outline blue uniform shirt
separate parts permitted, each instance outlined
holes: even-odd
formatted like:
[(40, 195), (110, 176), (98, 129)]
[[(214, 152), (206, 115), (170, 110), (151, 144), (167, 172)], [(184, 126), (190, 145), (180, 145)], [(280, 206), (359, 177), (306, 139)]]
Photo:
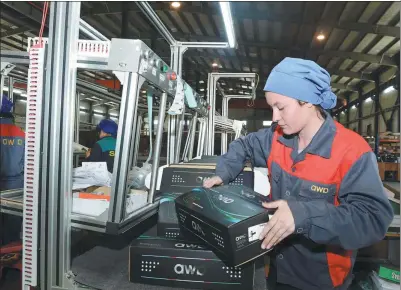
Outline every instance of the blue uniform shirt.
[(0, 190), (3, 190), (19, 188), (23, 188), (24, 180), (24, 161), (25, 139), (25, 133), (18, 126), (14, 125), (12, 119), (6, 118), (0, 118)]

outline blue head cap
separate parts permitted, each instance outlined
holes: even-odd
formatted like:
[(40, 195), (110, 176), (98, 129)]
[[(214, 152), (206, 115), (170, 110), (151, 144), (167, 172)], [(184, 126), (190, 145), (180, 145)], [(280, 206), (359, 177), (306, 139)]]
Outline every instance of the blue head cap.
[(117, 135), (118, 127), (117, 123), (112, 120), (108, 119), (104, 119), (98, 124), (97, 128), (108, 134), (110, 134), (114, 137), (118, 136)]
[(0, 113), (10, 113), (12, 109), (13, 105), (13, 102), (9, 100), (9, 98), (5, 96), (3, 96), (2, 99), (2, 104), (1, 108)]
[(331, 91), (330, 80), (330, 74), (316, 63), (312, 61), (308, 60), (287, 57), (274, 67), (267, 80), (264, 90), (280, 94), (302, 101), (321, 106), (325, 110), (334, 108), (336, 106), (337, 96)]

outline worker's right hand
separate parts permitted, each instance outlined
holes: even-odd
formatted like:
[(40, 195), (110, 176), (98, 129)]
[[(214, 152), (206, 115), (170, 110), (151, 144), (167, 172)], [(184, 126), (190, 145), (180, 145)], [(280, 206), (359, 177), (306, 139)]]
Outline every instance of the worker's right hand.
[(210, 178), (205, 180), (203, 183), (203, 187), (208, 188), (210, 188), (216, 185), (220, 185), (224, 182), (223, 181), (219, 176), (214, 176)]

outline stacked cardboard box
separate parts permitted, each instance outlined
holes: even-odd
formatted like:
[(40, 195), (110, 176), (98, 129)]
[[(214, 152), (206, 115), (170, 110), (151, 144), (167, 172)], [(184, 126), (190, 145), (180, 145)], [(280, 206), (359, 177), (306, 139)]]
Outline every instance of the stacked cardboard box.
[[(131, 282), (176, 287), (181, 287), (187, 289), (225, 289), (236, 290), (253, 288), (255, 268), (254, 263), (248, 263), (240, 267), (233, 267), (216, 255), (211, 248), (191, 234), (183, 235), (179, 227), (175, 206), (175, 199), (192, 188), (201, 186), (200, 180), (212, 176), (214, 172), (214, 165), (184, 164), (186, 165), (174, 165), (164, 169), (160, 191), (165, 192), (161, 194), (157, 228), (157, 236), (154, 228), (133, 242), (130, 247), (129, 273)], [(253, 186), (253, 171), (247, 169), (240, 175), (238, 180), (252, 181), (248, 186)]]

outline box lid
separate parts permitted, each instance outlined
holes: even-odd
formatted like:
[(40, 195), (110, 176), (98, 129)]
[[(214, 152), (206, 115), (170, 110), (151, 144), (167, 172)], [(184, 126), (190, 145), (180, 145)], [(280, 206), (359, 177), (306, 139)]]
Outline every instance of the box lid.
[(261, 203), (265, 200), (264, 196), (244, 186), (230, 185), (226, 185), (224, 186), (220, 186), (209, 189), (203, 188), (194, 188), (189, 192), (184, 194), (176, 199), (176, 203), (177, 203), (212, 220), (221, 225), (228, 227), (247, 219), (250, 217), (266, 212)]

